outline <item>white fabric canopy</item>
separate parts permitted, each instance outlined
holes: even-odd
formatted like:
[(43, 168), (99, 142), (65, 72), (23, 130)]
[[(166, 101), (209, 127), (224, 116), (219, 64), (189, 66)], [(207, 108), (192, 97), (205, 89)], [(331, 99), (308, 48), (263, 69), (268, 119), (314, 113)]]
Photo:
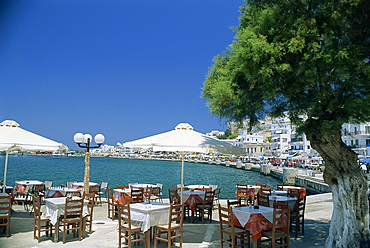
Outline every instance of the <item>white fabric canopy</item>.
[(234, 154), (243, 154), (243, 149), (232, 145), (224, 141), (218, 140), (214, 138), (198, 132), (193, 130), (193, 128), (190, 124), (186, 123), (181, 123), (176, 126), (175, 130), (173, 130), (141, 139), (134, 141), (124, 143), (123, 146), (128, 147), (147, 149), (151, 148), (155, 151), (163, 151), (186, 152), (195, 152), (208, 154), (211, 153)]
[(184, 158), (187, 153), (195, 152), (208, 154), (209, 153), (236, 154), (243, 154), (243, 149), (232, 145), (224, 141), (219, 140), (195, 131), (191, 125), (187, 123), (181, 123), (176, 126), (174, 130), (144, 138), (135, 141), (127, 142), (122, 145), (125, 147), (129, 147), (147, 149), (151, 148), (155, 151), (165, 151), (180, 152), (182, 159), (181, 186), (181, 200), (182, 198), (184, 163)]
[(6, 184), (6, 176), (8, 156), (9, 152), (14, 150), (25, 151), (35, 151), (33, 152), (42, 151), (53, 152), (59, 150), (66, 150), (69, 148), (64, 145), (31, 132), (26, 130), (22, 129), (18, 123), (12, 120), (4, 120), (0, 125), (0, 151), (6, 151), (5, 167), (4, 172), (4, 187)]

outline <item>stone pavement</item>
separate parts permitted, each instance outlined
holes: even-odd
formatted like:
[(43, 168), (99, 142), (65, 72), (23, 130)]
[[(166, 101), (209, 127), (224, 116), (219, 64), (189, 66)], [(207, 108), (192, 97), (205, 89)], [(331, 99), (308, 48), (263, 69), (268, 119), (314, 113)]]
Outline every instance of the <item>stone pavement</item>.
[[(93, 232), (80, 242), (71, 235), (64, 245), (60, 237), (58, 243), (54, 243), (52, 237), (47, 237), (43, 235), (40, 244), (33, 237), (33, 215), (28, 212), (24, 211), (22, 206), (14, 206), (15, 210), (12, 216), (11, 221), (10, 237), (8, 239), (1, 233), (0, 240), (0, 248), (34, 247), (62, 247), (103, 248), (118, 247), (118, 220), (113, 221), (107, 218), (107, 203), (101, 205), (97, 205), (94, 210)], [(305, 219), (305, 235), (299, 234), (297, 238), (294, 237), (294, 232), (290, 232), (290, 247), (324, 247), (325, 241), (328, 234), (329, 226), (333, 207), (331, 192), (330, 193), (307, 196)], [(206, 224), (197, 223), (192, 224), (184, 221), (183, 248), (211, 248), (220, 247), (220, 238), (218, 218), (218, 210), (216, 209), (213, 214), (213, 220), (211, 224), (206, 220)], [(167, 247), (167, 243), (161, 242), (158, 247)], [(226, 205), (226, 200), (220, 200), (222, 205)], [(134, 247), (143, 247), (143, 241), (140, 245)], [(175, 245), (179, 248), (179, 242)], [(154, 246), (152, 241), (151, 246)]]

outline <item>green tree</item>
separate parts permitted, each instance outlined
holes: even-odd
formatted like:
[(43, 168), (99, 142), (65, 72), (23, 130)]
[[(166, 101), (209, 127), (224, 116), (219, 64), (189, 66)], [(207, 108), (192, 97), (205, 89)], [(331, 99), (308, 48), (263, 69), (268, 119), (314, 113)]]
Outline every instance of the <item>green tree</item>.
[(235, 28), (236, 33), (235, 40), (224, 53), (215, 57), (204, 84), (202, 95), (207, 101), (212, 114), (238, 121), (249, 118), (252, 125), (267, 114), (277, 117), (287, 113), (294, 124), (307, 135), (313, 148), (318, 151), (325, 161), (324, 179), (332, 188), (334, 209), (326, 247), (369, 247), (369, 220), (368, 185), (356, 161), (358, 156), (341, 141), (341, 127), (344, 122), (364, 122), (370, 120), (370, 101), (369, 97), (370, 87), (370, 49), (369, 24), (370, 0), (246, 0), (246, 5), (241, 7), (240, 25)]

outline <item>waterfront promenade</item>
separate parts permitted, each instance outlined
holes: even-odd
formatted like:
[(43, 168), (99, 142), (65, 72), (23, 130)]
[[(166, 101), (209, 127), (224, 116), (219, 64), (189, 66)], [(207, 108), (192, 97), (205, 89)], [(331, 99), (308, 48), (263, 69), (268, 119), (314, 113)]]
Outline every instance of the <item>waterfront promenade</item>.
[[(41, 243), (38, 243), (33, 237), (33, 214), (24, 211), (22, 206), (15, 205), (15, 211), (12, 216), (11, 221), (11, 235), (8, 239), (2, 235), (0, 238), (0, 247), (5, 248), (30, 247), (80, 247), (85, 248), (114, 247), (118, 247), (118, 220), (113, 221), (107, 218), (107, 203), (100, 205), (96, 205), (94, 211), (93, 232), (80, 242), (78, 239), (67, 240), (66, 244), (63, 245), (60, 237), (58, 244), (53, 242), (53, 238), (42, 236)], [(290, 247), (324, 247), (325, 241), (328, 234), (329, 226), (333, 207), (331, 193), (320, 194), (307, 196), (305, 216), (305, 235), (299, 234), (297, 238), (294, 237), (294, 232), (290, 232)], [(183, 248), (213, 248), (220, 247), (220, 237), (218, 217), (218, 210), (214, 209), (212, 224), (190, 223), (184, 220)], [(158, 247), (167, 247), (167, 243), (161, 242)], [(221, 205), (226, 205), (226, 200), (220, 200)], [(134, 247), (143, 247), (143, 242), (139, 245)], [(176, 247), (180, 246), (177, 242)], [(153, 247), (153, 241), (150, 246)], [(164, 202), (168, 202), (167, 198)]]

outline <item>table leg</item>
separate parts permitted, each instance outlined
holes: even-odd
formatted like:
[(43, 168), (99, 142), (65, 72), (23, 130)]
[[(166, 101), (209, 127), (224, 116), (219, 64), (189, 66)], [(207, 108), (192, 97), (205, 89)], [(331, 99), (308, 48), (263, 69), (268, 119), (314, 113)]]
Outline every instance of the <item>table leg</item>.
[(58, 219), (54, 226), (54, 242), (57, 243), (59, 238), (59, 221)]
[(145, 241), (145, 246), (146, 248), (150, 248), (150, 229), (148, 229), (148, 230), (144, 232), (144, 236), (145, 240), (144, 243)]

